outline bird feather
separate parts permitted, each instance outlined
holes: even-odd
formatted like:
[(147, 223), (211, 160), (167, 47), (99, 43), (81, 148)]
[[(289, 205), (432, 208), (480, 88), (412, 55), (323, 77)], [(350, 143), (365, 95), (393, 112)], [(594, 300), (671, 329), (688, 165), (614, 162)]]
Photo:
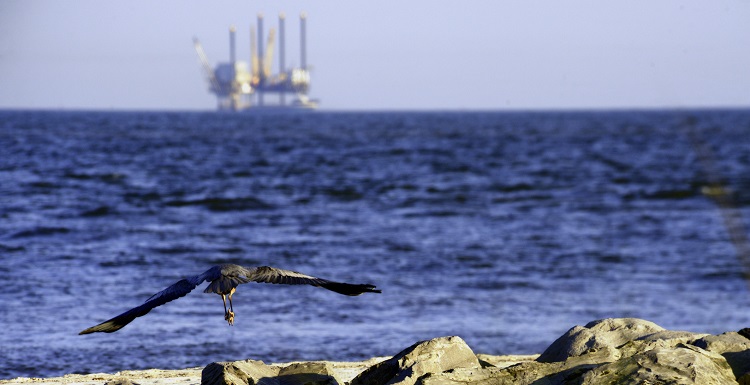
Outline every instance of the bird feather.
[(119, 330), (136, 318), (146, 315), (154, 308), (184, 296), (191, 292), (196, 286), (206, 281), (211, 282), (203, 292), (207, 293), (228, 294), (240, 284), (251, 282), (293, 285), (309, 285), (324, 288), (345, 295), (354, 296), (369, 292), (374, 293), (381, 293), (374, 285), (366, 284), (351, 284), (331, 281), (311, 276), (294, 271), (265, 266), (248, 268), (233, 264), (215, 265), (201, 274), (183, 279), (153, 295), (142, 304), (106, 321), (82, 331), (78, 334), (88, 334), (98, 332), (110, 333)]

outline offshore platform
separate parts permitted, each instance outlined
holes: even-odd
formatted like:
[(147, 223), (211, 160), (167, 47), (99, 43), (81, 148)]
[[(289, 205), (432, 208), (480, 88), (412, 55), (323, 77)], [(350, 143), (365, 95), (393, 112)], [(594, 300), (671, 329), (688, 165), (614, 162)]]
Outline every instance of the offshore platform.
[[(237, 111), (261, 109), (304, 109), (311, 110), (317, 108), (317, 101), (308, 97), (310, 85), (310, 74), (306, 60), (306, 13), (301, 13), (300, 18), (300, 66), (295, 68), (286, 68), (285, 59), (285, 16), (282, 12), (279, 16), (279, 43), (278, 74), (273, 74), (272, 69), (275, 40), (275, 29), (270, 29), (267, 43), (264, 50), (263, 21), (263, 14), (257, 15), (257, 46), (255, 29), (250, 28), (250, 66), (245, 62), (236, 60), (235, 41), (236, 29), (230, 26), (230, 53), (229, 62), (217, 64), (215, 68), (211, 68), (207, 57), (199, 40), (194, 37), (194, 45), (209, 85), (209, 91), (217, 95), (217, 107), (219, 111)], [(265, 94), (278, 94), (278, 102), (274, 103), (265, 99)], [(292, 94), (293, 100), (288, 104), (286, 99), (287, 94)]]

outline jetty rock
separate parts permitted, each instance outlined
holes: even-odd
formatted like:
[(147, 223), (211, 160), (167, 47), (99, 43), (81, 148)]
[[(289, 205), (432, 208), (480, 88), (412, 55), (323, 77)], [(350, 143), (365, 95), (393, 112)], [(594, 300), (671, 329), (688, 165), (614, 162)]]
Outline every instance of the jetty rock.
[[(203, 370), (201, 381), (203, 385), (373, 385), (389, 384), (413, 385), (421, 378), (432, 373), (441, 373), (460, 368), (480, 369), (482, 365), (478, 357), (461, 337), (451, 336), (419, 342), (390, 358), (384, 357), (353, 363), (331, 362), (304, 362), (266, 365), (261, 361), (250, 360), (230, 362), (217, 362), (210, 364)], [(486, 356), (486, 360), (493, 360), (492, 356)]]
[(350, 385), (412, 385), (418, 382), (425, 376), (453, 371), (457, 369), (480, 370), (481, 366), (478, 358), (464, 340), (456, 336), (443, 337), (417, 343), (390, 358), (367, 369), (352, 380)]
[(349, 383), (355, 376), (364, 370), (386, 359), (386, 357), (357, 362), (332, 362), (328, 361), (296, 362), (281, 364), (266, 364), (261, 361), (248, 360), (240, 361), (211, 363), (202, 370), (200, 383), (207, 385), (331, 385), (337, 384), (342, 385)]
[(248, 361), (229, 363), (214, 363), (204, 369), (203, 385), (483, 385), (559, 385), (692, 384), (701, 385), (750, 384), (750, 341), (742, 331), (714, 335), (666, 330), (652, 322), (635, 318), (601, 319), (582, 326), (575, 326), (551, 344), (540, 356), (491, 356), (475, 354), (462, 338), (456, 336), (442, 337), (416, 343), (391, 357), (374, 359), (369, 363), (351, 363), (347, 372), (338, 367), (342, 363), (300, 363), (267, 371), (270, 367), (256, 361), (246, 368)]
[(212, 363), (203, 368), (186, 369), (182, 371), (165, 371), (155, 370), (122, 372), (114, 374), (69, 375), (57, 378), (20, 378), (12, 380), (0, 380), (0, 385), (11, 383), (75, 384), (98, 385), (107, 384), (170, 385), (182, 384), (225, 385), (509, 385), (622, 385), (638, 384), (713, 385), (733, 384), (750, 385), (750, 329), (716, 335), (667, 330), (649, 321), (633, 318), (611, 318), (573, 327), (556, 340), (541, 355), (497, 356), (477, 354), (459, 336), (448, 336), (418, 342), (391, 357), (380, 357), (358, 362), (337, 362), (321, 361), (272, 364), (251, 360)]

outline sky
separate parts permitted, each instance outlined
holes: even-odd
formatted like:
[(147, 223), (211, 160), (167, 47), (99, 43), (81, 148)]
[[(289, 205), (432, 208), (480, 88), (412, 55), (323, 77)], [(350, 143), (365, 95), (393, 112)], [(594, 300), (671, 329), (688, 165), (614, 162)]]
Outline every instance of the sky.
[(240, 60), (249, 60), (249, 32), (259, 12), (265, 15), (265, 28), (276, 27), (279, 11), (287, 14), (287, 65), (299, 65), (299, 12), (308, 14), (308, 62), (312, 67), (310, 96), (319, 100), (323, 110), (497, 110), (675, 108), (750, 108), (750, 0), (475, 0), (462, 2), (435, 0), (332, 1), (138, 0), (0, 0), (0, 109), (213, 110), (217, 99), (210, 93), (191, 40), (199, 37), (212, 65), (229, 60), (228, 27), (237, 27), (237, 54)]

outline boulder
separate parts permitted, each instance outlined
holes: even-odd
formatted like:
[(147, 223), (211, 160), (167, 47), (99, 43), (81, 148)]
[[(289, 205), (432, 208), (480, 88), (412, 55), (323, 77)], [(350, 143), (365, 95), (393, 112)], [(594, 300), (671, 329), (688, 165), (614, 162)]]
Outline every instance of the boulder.
[(709, 334), (701, 334), (684, 331), (678, 331), (665, 330), (640, 337), (635, 340), (627, 342), (616, 349), (617, 353), (618, 359), (626, 358), (649, 350), (660, 349), (666, 349), (673, 348), (681, 344), (689, 344), (698, 339), (706, 336)]
[[(459, 337), (444, 337), (419, 342), (389, 358), (376, 358), (361, 362), (341, 363), (320, 361), (267, 365), (260, 361), (219, 362), (208, 365), (202, 372), (202, 384), (209, 385), (479, 385), (565, 385), (626, 384), (699, 384), (706, 385), (739, 384), (750, 385), (750, 329), (716, 335), (666, 330), (651, 322), (632, 318), (596, 320), (584, 326), (573, 327), (555, 341), (539, 356), (499, 356), (475, 355), (471, 348)], [(133, 378), (144, 385), (151, 385), (149, 377), (135, 377), (123, 372), (107, 379)]]
[(579, 356), (590, 351), (605, 351), (609, 353), (609, 360), (613, 361), (619, 358), (617, 348), (630, 341), (658, 332), (666, 330), (652, 322), (634, 318), (621, 318), (619, 319), (605, 319), (591, 322), (584, 326), (575, 326), (551, 344), (540, 356), (537, 360), (541, 362), (557, 362), (564, 361), (570, 357)]
[(598, 366), (595, 354), (572, 358), (563, 362), (544, 363), (536, 361), (524, 361), (514, 365), (502, 368), (494, 367), (486, 367), (478, 369), (461, 368), (441, 373), (432, 373), (421, 377), (416, 385), (541, 385), (566, 384), (578, 378), (588, 371)]
[(676, 344), (679, 343), (687, 343), (709, 335), (704, 333), (696, 333), (685, 331), (664, 330), (643, 336), (636, 339), (636, 340), (641, 341), (651, 342), (656, 341), (665, 341)]
[(650, 350), (610, 363), (602, 365), (585, 373), (581, 379), (580, 385), (596, 385), (603, 384), (618, 385), (635, 384), (724, 385), (737, 384), (730, 368), (722, 356), (691, 345), (682, 344), (674, 348), (661, 348)]
[[(731, 367), (735, 376), (739, 379), (750, 372), (750, 340), (741, 334), (736, 332), (729, 332), (718, 335), (707, 335), (693, 342), (692, 344), (703, 349), (722, 355)], [(750, 376), (745, 376), (745, 378), (749, 378)]]
[(207, 365), (202, 372), (202, 385), (334, 385), (342, 385), (348, 383), (357, 375), (366, 369), (385, 360), (385, 358), (373, 358), (365, 361), (353, 362), (332, 362), (328, 361), (296, 362), (281, 364), (265, 364), (261, 361), (250, 360), (230, 362), (218, 362)]
[(334, 363), (326, 362), (300, 362), (293, 363), (280, 369), (278, 375), (279, 384), (290, 385), (340, 385), (334, 375), (335, 371), (333, 368)]
[(352, 380), (350, 385), (410, 385), (414, 384), (423, 376), (430, 374), (439, 374), (451, 370), (462, 368), (479, 370), (481, 366), (475, 354), (460, 337), (454, 336), (450, 337), (443, 337), (417, 343), (399, 353), (391, 358), (373, 366), (367, 369)]
[[(750, 373), (745, 368), (750, 362), (750, 341), (735, 332), (717, 336), (680, 331), (665, 330), (652, 322), (637, 319), (627, 318), (595, 321), (583, 326), (576, 326), (559, 338), (534, 362), (524, 362), (504, 368), (485, 367), (479, 370), (463, 369), (421, 377), (420, 385), (457, 385), (461, 384), (490, 385), (516, 384), (520, 385), (623, 384), (657, 383), (662, 384), (736, 384), (738, 380), (750, 382)], [(727, 362), (736, 357), (732, 366)]]
[(243, 361), (225, 362), (217, 362), (207, 365), (203, 370), (201, 376), (201, 385), (250, 385), (263, 384), (276, 385), (268, 380), (278, 376), (280, 369), (276, 367), (264, 364), (262, 361), (248, 360)]

